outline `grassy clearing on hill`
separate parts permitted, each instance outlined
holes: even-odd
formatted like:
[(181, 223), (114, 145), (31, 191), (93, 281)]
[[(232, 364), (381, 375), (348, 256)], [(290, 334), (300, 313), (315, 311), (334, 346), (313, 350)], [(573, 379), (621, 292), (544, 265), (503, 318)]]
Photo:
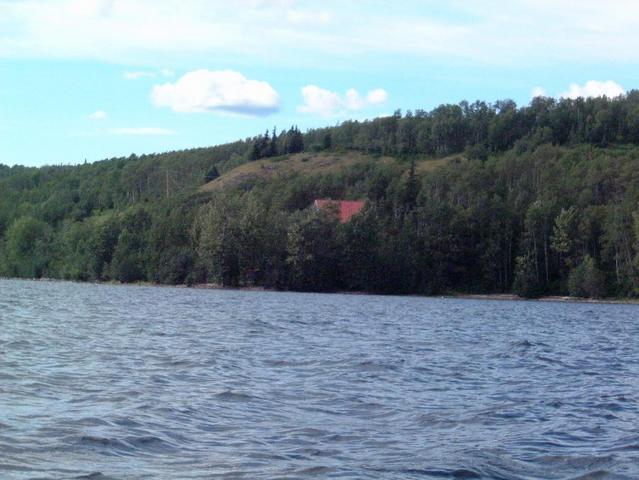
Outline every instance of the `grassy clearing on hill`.
[[(347, 151), (345, 152), (326, 152), (312, 153), (306, 152), (255, 161), (243, 164), (223, 174), (216, 179), (200, 187), (199, 192), (213, 192), (240, 187), (253, 184), (259, 181), (295, 175), (309, 175), (337, 173), (359, 164), (380, 163), (400, 165), (407, 170), (411, 167), (409, 162), (396, 157), (384, 156), (376, 156), (355, 151)], [(417, 158), (416, 163), (416, 173), (420, 175), (432, 172), (444, 165), (454, 160), (464, 160), (461, 156), (456, 155), (447, 157), (434, 159), (429, 157)]]

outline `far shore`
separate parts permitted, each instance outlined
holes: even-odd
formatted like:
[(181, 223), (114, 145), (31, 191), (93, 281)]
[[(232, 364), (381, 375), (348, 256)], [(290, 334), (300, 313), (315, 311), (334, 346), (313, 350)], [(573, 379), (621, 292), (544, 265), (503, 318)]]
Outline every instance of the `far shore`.
[[(621, 298), (593, 298), (562, 296), (543, 296), (536, 298), (523, 298), (514, 294), (504, 293), (481, 294), (459, 293), (449, 293), (438, 295), (414, 294), (395, 295), (397, 296), (431, 298), (439, 298), (493, 301), (519, 301), (542, 302), (574, 303), (609, 304), (618, 304), (639, 305), (639, 299)], [(49, 278), (40, 278), (36, 279), (0, 277), (0, 280), (21, 280), (51, 282), (65, 282), (87, 284), (122, 286), (159, 287), (188, 288), (200, 290), (217, 290), (267, 292), (287, 291), (273, 289), (260, 286), (251, 286), (229, 287), (214, 283), (204, 283), (189, 285), (181, 284), (173, 285), (144, 282), (125, 283), (114, 281), (79, 281)], [(338, 291), (334, 292), (304, 292), (308, 293), (328, 293), (348, 295), (371, 295), (394, 296), (362, 291)]]
[(557, 302), (560, 303), (583, 303), (616, 304), (626, 304), (639, 305), (639, 299), (627, 299), (605, 298), (591, 298), (564, 296), (545, 296), (529, 299), (520, 297), (513, 294), (455, 294), (453, 295), (442, 295), (446, 298), (472, 299), (479, 300), (517, 301)]
[[(503, 293), (481, 294), (456, 293), (437, 295), (414, 294), (396, 295), (398, 296), (413, 297), (463, 299), (476, 300), (511, 301), (551, 302), (566, 303), (620, 304), (639, 305), (639, 299), (601, 298), (591, 298), (564, 296), (544, 296), (536, 298), (524, 298), (514, 294)], [(190, 286), (184, 285), (175, 285), (175, 287), (209, 290), (254, 291), (280, 291), (274, 289), (258, 286), (226, 287), (219, 284), (209, 283), (203, 284), (195, 284)], [(308, 293), (329, 293), (349, 295), (384, 295), (372, 292), (360, 291), (338, 291), (334, 292), (305, 292)], [(147, 284), (152, 286), (157, 284)]]
[[(465, 299), (474, 300), (519, 301), (554, 302), (569, 303), (589, 303), (612, 304), (626, 304), (639, 305), (639, 299), (597, 298), (591, 298), (564, 296), (544, 296), (536, 298), (524, 298), (514, 294), (503, 293), (481, 294), (457, 293), (434, 295), (413, 294), (397, 295), (400, 296), (413, 297), (436, 298)], [(183, 288), (222, 290), (249, 291), (278, 291), (271, 289), (259, 286), (227, 287), (218, 284), (208, 283), (206, 284), (195, 284), (191, 286), (181, 285), (176, 286)], [(377, 295), (376, 293), (363, 291), (335, 291), (337, 292), (324, 292), (349, 295)]]

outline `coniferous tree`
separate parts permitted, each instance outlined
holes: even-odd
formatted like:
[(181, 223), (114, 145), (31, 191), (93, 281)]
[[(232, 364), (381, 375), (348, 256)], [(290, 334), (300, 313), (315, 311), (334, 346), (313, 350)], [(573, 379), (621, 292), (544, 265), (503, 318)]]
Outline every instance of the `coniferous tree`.
[(304, 142), (302, 134), (296, 126), (294, 126), (289, 130), (288, 134), (288, 138), (287, 153), (292, 154), (302, 152), (304, 149)]
[(277, 143), (278, 139), (276, 131), (276, 128), (274, 127), (270, 141), (268, 145), (267, 155), (265, 156), (269, 157), (273, 157), (278, 155), (278, 148)]

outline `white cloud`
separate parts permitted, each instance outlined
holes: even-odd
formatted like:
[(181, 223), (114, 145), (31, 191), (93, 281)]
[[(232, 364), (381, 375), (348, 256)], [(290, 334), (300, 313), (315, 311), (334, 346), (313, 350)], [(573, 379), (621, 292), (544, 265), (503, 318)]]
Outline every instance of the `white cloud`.
[(102, 110), (98, 110), (88, 115), (89, 119), (97, 121), (105, 120), (108, 116), (106, 112)]
[(548, 95), (546, 91), (543, 87), (537, 86), (538, 87), (534, 87), (531, 94), (531, 98), (542, 97), (547, 97)]
[(178, 134), (175, 131), (168, 129), (156, 127), (137, 127), (133, 128), (117, 128), (109, 129), (108, 133), (115, 135), (121, 135), (144, 136), (168, 136)]
[(141, 78), (155, 78), (156, 76), (157, 75), (153, 72), (143, 71), (135, 71), (131, 72), (125, 72), (123, 76), (124, 76), (125, 79), (130, 80), (137, 80)]
[(280, 102), (279, 95), (267, 82), (247, 79), (241, 73), (229, 70), (219, 71), (202, 70), (186, 73), (174, 83), (168, 83), (154, 86), (152, 93), (152, 102), (159, 107), (168, 107), (177, 112), (218, 112), (251, 116), (258, 116), (273, 113), (279, 109)]
[(335, 114), (338, 110), (342, 108), (344, 101), (338, 94), (313, 85), (307, 85), (302, 90), (302, 95), (304, 100), (304, 104), (298, 107), (298, 111), (305, 113), (313, 113), (325, 116), (330, 116)]
[(252, 9), (256, 9), (274, 7), (293, 7), (297, 0), (236, 0), (236, 3), (248, 7)]
[(372, 90), (363, 98), (358, 91), (354, 89), (348, 89), (343, 96), (337, 93), (319, 87), (314, 85), (308, 85), (302, 88), (302, 95), (304, 103), (298, 107), (298, 111), (304, 113), (315, 114), (323, 116), (333, 116), (361, 110), (371, 105), (377, 105), (386, 102), (388, 96), (386, 91), (382, 89)]
[[(582, 85), (575, 83), (570, 84), (568, 90), (554, 96), (557, 98), (564, 98), (575, 99), (580, 97), (585, 98), (605, 96), (609, 98), (613, 98), (626, 93), (626, 89), (616, 82), (611, 80), (605, 81), (590, 80)], [(552, 96), (543, 87), (537, 86), (532, 90), (531, 97), (548, 97)]]
[(290, 10), (286, 14), (286, 19), (290, 24), (305, 25), (323, 25), (328, 24), (331, 20), (331, 16), (329, 12), (323, 11), (313, 12), (315, 11)]
[(66, 4), (66, 9), (71, 16), (82, 18), (104, 18), (110, 14), (115, 0), (69, 0)]
[(213, 51), (217, 60), (241, 58), (248, 63), (260, 60), (273, 64), (299, 65), (304, 62), (358, 63), (376, 67), (385, 56), (399, 54), (430, 58), (463, 59), (479, 63), (512, 64), (529, 66), (569, 61), (626, 65), (630, 62), (639, 62), (639, 31), (636, 27), (639, 3), (625, 0), (512, 0), (508, 2), (497, 0), (437, 2), (433, 0), (406, 2), (399, 10), (391, 0), (368, 2), (341, 2), (329, 0), (322, 3), (298, 0), (66, 0), (0, 0), (0, 57), (90, 58), (125, 64), (159, 67), (169, 64), (182, 67), (210, 60)]
[(587, 98), (590, 97), (600, 97), (605, 96), (611, 98), (616, 97), (625, 93), (625, 89), (617, 83), (611, 80), (605, 81), (590, 80), (583, 85), (581, 85), (574, 83), (570, 85), (568, 91), (561, 93), (559, 97), (575, 99), (579, 97)]
[(387, 92), (383, 89), (376, 89), (371, 91), (367, 95), (367, 102), (374, 105), (379, 104), (385, 103), (388, 98)]

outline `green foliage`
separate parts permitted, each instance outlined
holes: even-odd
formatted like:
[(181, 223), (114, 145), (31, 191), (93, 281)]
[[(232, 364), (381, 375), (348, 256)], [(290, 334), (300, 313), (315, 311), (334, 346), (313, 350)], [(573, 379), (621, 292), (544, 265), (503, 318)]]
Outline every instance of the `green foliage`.
[(109, 269), (109, 277), (122, 282), (133, 282), (146, 279), (144, 271), (145, 267), (143, 250), (144, 246), (138, 234), (134, 231), (125, 228), (120, 233), (115, 251)]
[[(209, 282), (232, 286), (254, 285), (301, 290), (362, 290), (382, 293), (515, 292), (527, 297), (549, 294), (609, 295), (624, 296), (639, 295), (639, 106), (639, 91), (612, 99), (537, 99), (520, 108), (511, 101), (450, 104), (361, 122), (351, 121), (302, 133), (297, 127), (211, 148), (112, 159), (76, 166), (0, 167), (0, 275), (84, 280), (149, 281), (167, 284)], [(308, 208), (316, 198), (368, 199), (365, 211), (345, 224)], [(249, 161), (267, 157), (264, 175), (206, 193), (199, 187), (225, 174)], [(298, 152), (308, 152), (304, 171), (279, 169), (276, 174), (266, 170), (273, 161), (283, 166)], [(331, 165), (315, 163), (313, 151), (330, 151)], [(353, 150), (366, 161), (348, 163)]]
[(342, 288), (342, 271), (340, 246), (336, 238), (336, 224), (333, 216), (322, 212), (309, 212), (299, 214), (293, 218), (287, 232), (286, 245), (286, 263), (289, 270), (289, 284), (292, 289), (306, 291), (328, 291)]
[[(322, 146), (324, 150), (329, 150), (333, 147), (333, 143), (332, 136), (331, 132), (326, 132), (323, 137), (323, 139)], [(303, 146), (303, 138), (302, 140), (302, 148)]]
[(286, 138), (286, 153), (292, 154), (304, 151), (304, 139), (302, 134), (297, 127), (292, 127), (288, 132)]
[(89, 256), (89, 260), (87, 265), (89, 278), (97, 280), (108, 279), (105, 273), (112, 260), (119, 239), (121, 226), (118, 221), (114, 216), (110, 215), (105, 218), (97, 218), (89, 225), (90, 231), (90, 235), (87, 242), (87, 248)]
[(226, 286), (239, 286), (240, 270), (240, 260), (239, 227), (235, 221), (239, 214), (239, 207), (237, 198), (231, 197), (220, 197), (203, 207), (198, 216), (197, 231), (197, 244), (199, 248), (199, 253), (209, 273), (210, 279)]
[(524, 298), (534, 298), (539, 297), (542, 293), (541, 285), (539, 281), (537, 268), (535, 260), (531, 254), (527, 254), (516, 258), (516, 263), (514, 275), (514, 280), (512, 289), (514, 293)]
[(219, 172), (216, 166), (214, 164), (207, 172), (204, 178), (204, 182), (206, 183), (210, 182), (214, 180), (220, 176)]
[(119, 220), (121, 228), (118, 236), (107, 271), (109, 278), (123, 282), (130, 282), (147, 280), (147, 274), (146, 270), (149, 263), (149, 254), (148, 250), (149, 240), (149, 233), (152, 223), (152, 218), (144, 207), (139, 206), (126, 210)]
[(596, 266), (595, 262), (592, 257), (586, 255), (578, 266), (571, 270), (568, 279), (568, 289), (571, 296), (582, 297), (599, 298), (603, 296), (605, 292), (605, 275)]
[(565, 257), (569, 257), (575, 250), (575, 244), (577, 240), (577, 231), (578, 211), (574, 206), (567, 209), (562, 209), (555, 219), (551, 241), (551, 245), (554, 251)]
[(47, 271), (47, 265), (49, 261), (49, 249), (50, 230), (47, 224), (39, 220), (29, 217), (21, 217), (11, 224), (6, 233), (3, 249), (4, 255), (4, 274), (11, 276), (33, 278), (37, 278), (45, 275)]
[(292, 127), (287, 132), (283, 132), (278, 136), (275, 127), (271, 136), (267, 130), (265, 134), (254, 138), (250, 147), (248, 155), (249, 160), (253, 161), (264, 158), (269, 158), (274, 157), (280, 154), (292, 154), (304, 151), (304, 140), (303, 135), (297, 127)]

